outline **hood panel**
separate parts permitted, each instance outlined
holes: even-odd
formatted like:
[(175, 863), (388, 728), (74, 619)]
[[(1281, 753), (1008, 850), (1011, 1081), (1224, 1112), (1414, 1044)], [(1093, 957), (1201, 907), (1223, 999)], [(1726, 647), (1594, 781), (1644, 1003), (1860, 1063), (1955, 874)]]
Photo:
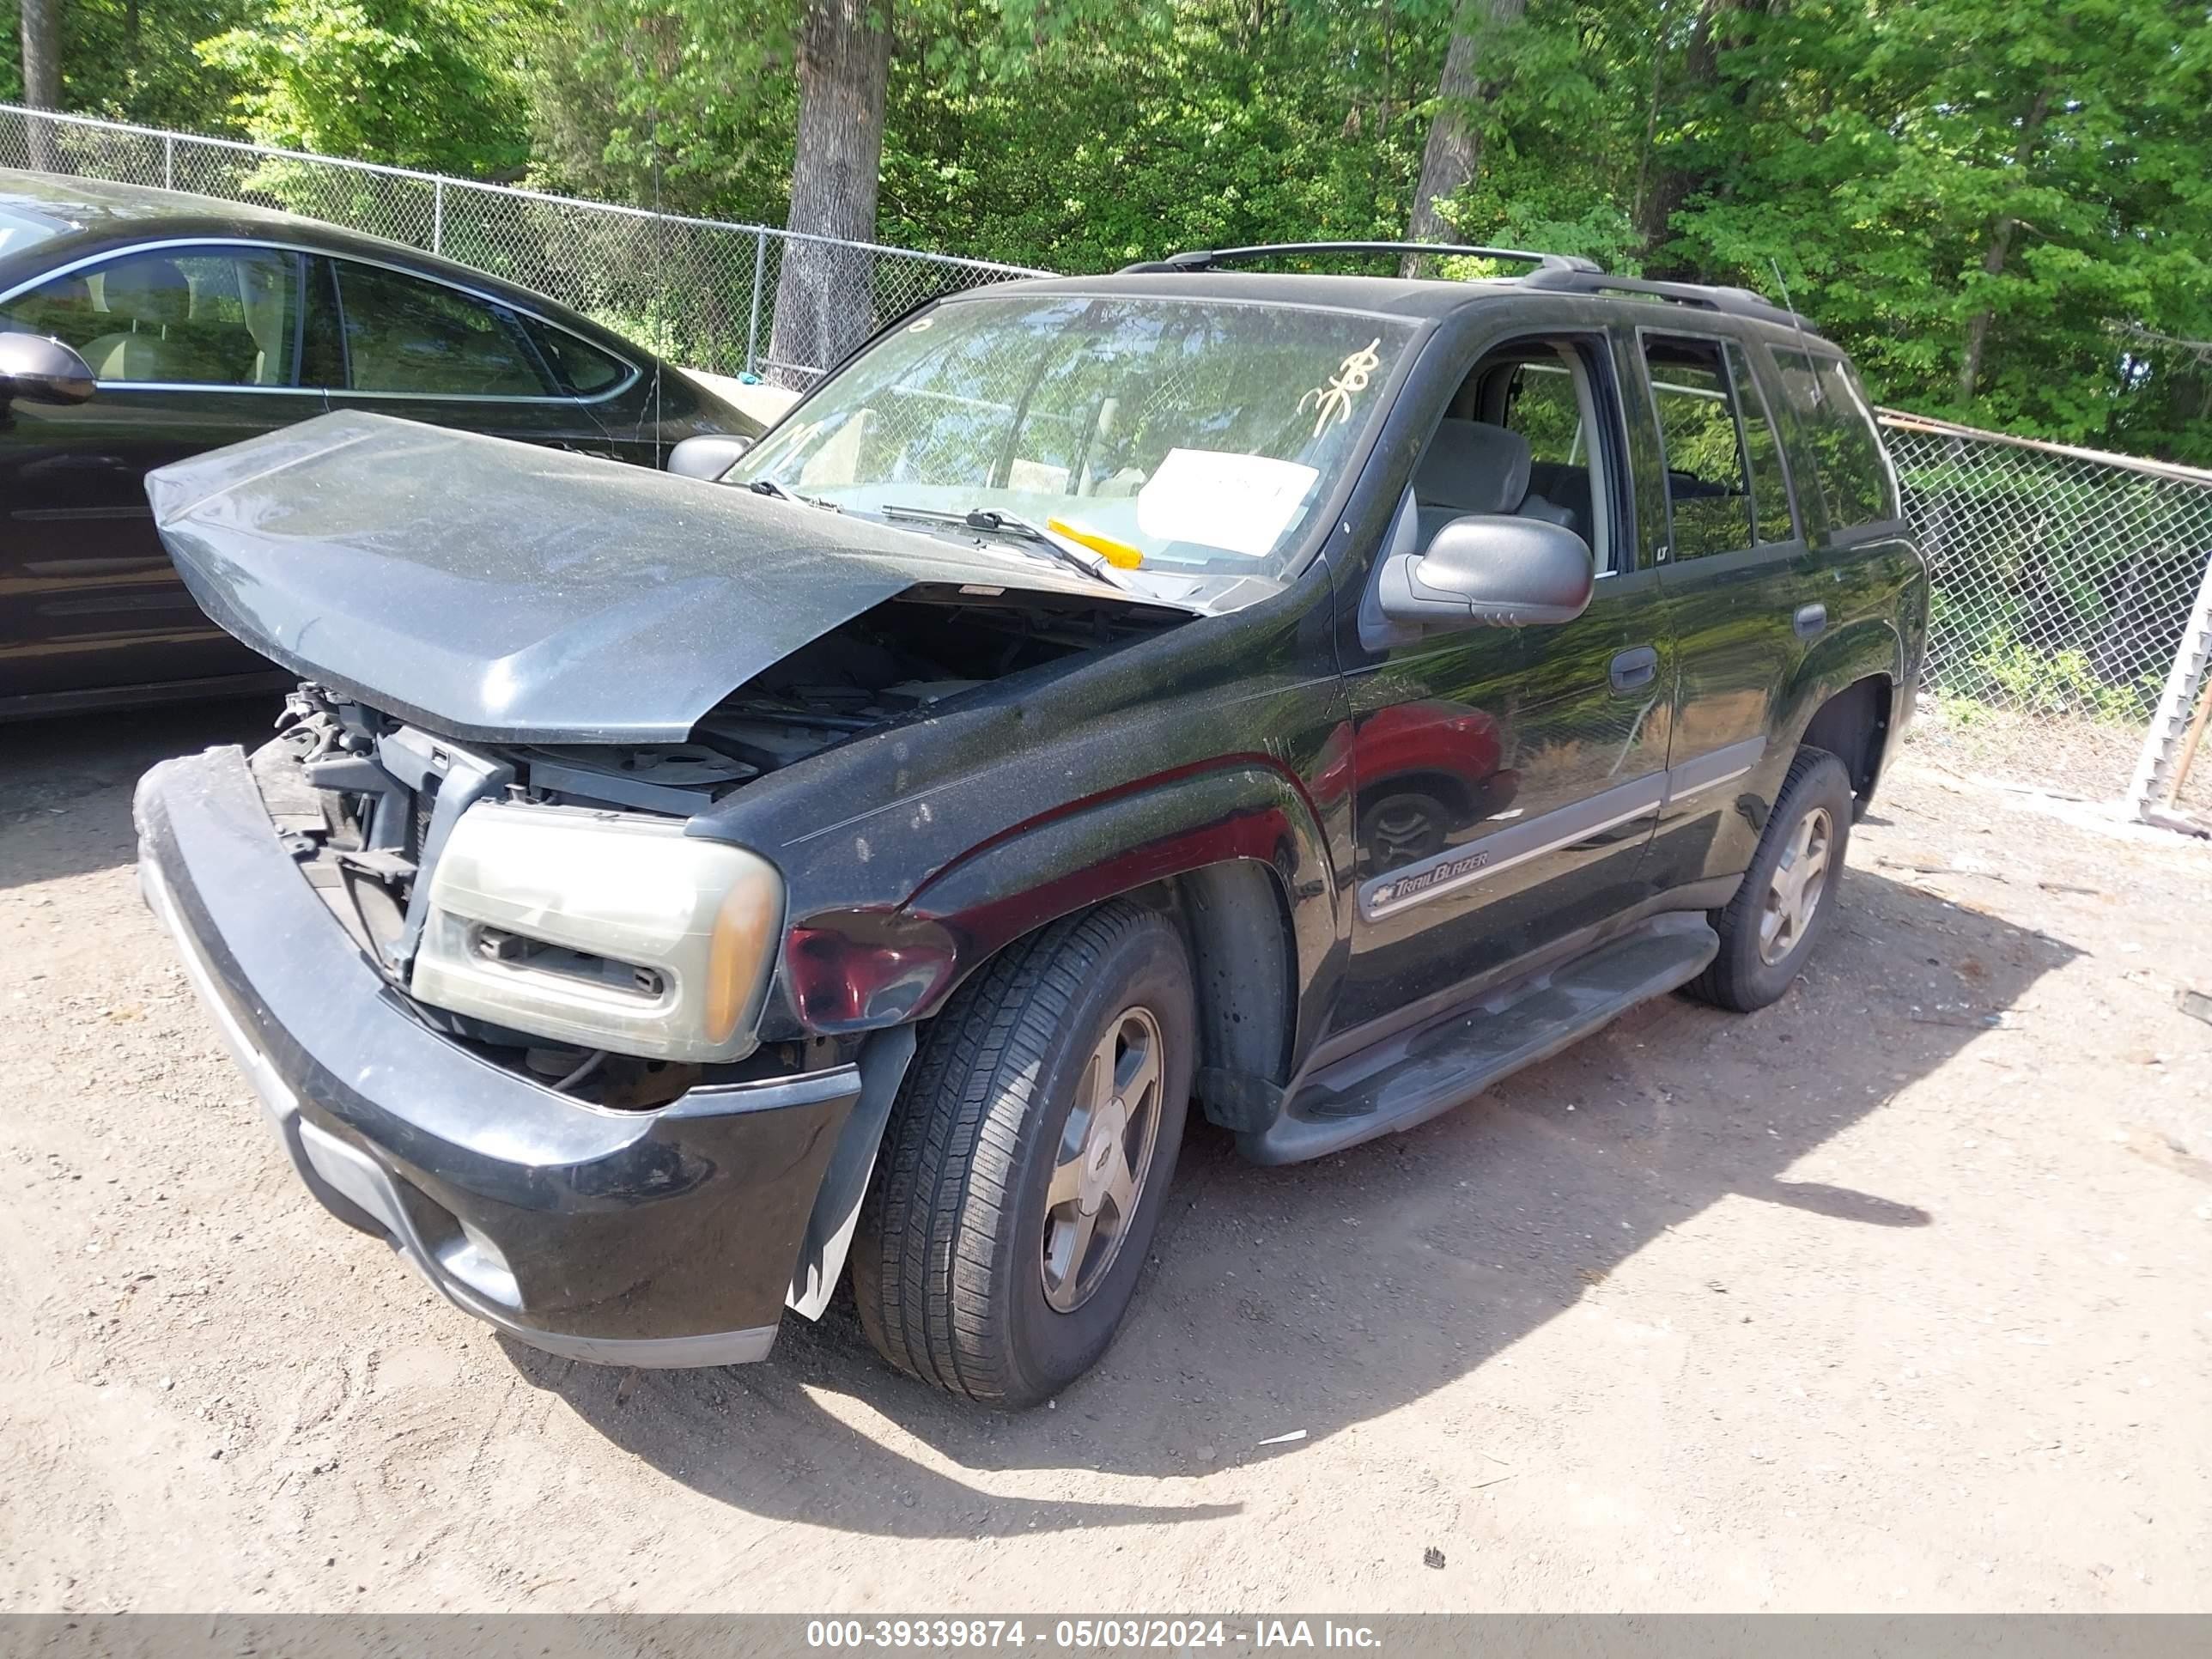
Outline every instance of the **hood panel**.
[(1012, 550), (1003, 556), (757, 495), (594, 459), (365, 413), (335, 413), (152, 472), (147, 483), (159, 532), (198, 603), (226, 630), (292, 670), (455, 738), (528, 742), (677, 742), (729, 692), (812, 639), (910, 587), (935, 584), (1056, 593), (1129, 610), (1156, 609)]

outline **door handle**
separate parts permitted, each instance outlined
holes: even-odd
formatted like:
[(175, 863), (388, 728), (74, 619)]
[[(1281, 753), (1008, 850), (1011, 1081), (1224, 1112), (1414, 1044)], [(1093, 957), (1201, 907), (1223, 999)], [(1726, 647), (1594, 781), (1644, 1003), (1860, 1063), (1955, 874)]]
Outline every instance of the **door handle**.
[(1628, 693), (1651, 684), (1656, 677), (1657, 654), (1656, 648), (1647, 646), (1622, 652), (1611, 660), (1609, 678), (1613, 690), (1618, 693)]
[(1827, 623), (1827, 613), (1824, 604), (1813, 603), (1798, 607), (1792, 620), (1794, 629), (1798, 637), (1810, 639), (1823, 631)]

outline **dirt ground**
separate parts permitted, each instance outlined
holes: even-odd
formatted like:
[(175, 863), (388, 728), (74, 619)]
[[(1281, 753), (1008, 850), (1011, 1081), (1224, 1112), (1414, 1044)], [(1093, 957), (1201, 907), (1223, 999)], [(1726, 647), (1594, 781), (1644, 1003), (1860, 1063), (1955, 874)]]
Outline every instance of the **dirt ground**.
[(2176, 1010), (2178, 987), (2212, 991), (2212, 847), (2095, 826), (2086, 812), (1910, 762), (1854, 838), (1838, 924), (1806, 978), (1775, 1009), (1737, 1018), (1668, 999), (1415, 1133), (1284, 1171), (1244, 1166), (1214, 1131), (1193, 1131), (1146, 1285), (1104, 1365), (1048, 1409), (1014, 1417), (961, 1407), (888, 1371), (838, 1310), (818, 1328), (791, 1318), (772, 1360), (742, 1370), (634, 1374), (570, 1364), (510, 1346), (447, 1308), (384, 1247), (326, 1218), (297, 1186), (134, 889), (127, 793), (153, 757), (253, 734), (265, 710), (238, 708), (0, 730), (0, 1588), (6, 1609), (811, 1609), (1122, 1612), (1439, 1609), (2188, 1609), (2212, 1601), (2212, 1027)]

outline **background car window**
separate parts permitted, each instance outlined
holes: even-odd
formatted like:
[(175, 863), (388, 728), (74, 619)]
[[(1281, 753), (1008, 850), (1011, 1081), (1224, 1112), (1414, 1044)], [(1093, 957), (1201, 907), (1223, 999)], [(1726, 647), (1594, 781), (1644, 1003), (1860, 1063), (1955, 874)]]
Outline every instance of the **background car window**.
[(294, 385), (298, 302), (298, 257), (276, 250), (223, 249), (168, 249), (126, 256), (100, 266), (58, 276), (9, 301), (3, 316), (7, 325), (61, 339), (83, 356), (99, 382), (281, 386)]
[(1796, 418), (1814, 462), (1832, 525), (1841, 528), (1895, 519), (1899, 512), (1895, 482), (1868, 405), (1843, 360), (1778, 349), (1774, 353), (1787, 405)]
[(1796, 536), (1778, 436), (1742, 348), (1730, 343), (1725, 349), (1739, 409), (1752, 482), (1753, 514), (1759, 542), (1765, 544), (1788, 542)]
[(1646, 354), (1663, 443), (1675, 558), (1687, 559), (1747, 548), (1753, 544), (1749, 489), (1735, 408), (1718, 351), (1712, 347), (1674, 342), (1648, 342)]
[(541, 373), (519, 319), (506, 308), (449, 288), (384, 268), (335, 260), (350, 390), (438, 396), (544, 396), (555, 391)]
[(632, 372), (629, 365), (563, 330), (548, 325), (533, 325), (531, 331), (568, 392), (587, 398), (607, 391), (625, 380)]

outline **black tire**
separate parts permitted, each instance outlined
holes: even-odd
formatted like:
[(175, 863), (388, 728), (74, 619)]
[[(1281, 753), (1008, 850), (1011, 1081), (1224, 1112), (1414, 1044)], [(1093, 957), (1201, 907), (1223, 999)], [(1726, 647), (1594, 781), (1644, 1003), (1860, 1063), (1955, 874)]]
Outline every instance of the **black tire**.
[[(1844, 762), (1829, 751), (1805, 746), (1795, 757), (1746, 876), (1729, 905), (1708, 915), (1721, 940), (1719, 954), (1704, 972), (1683, 988), (1687, 996), (1732, 1011), (1750, 1012), (1778, 1000), (1798, 975), (1829, 922), (1842, 876), (1853, 811), (1853, 791)], [(1825, 813), (1826, 850), (1821, 884), (1802, 923), (1773, 941), (1779, 948), (1772, 960), (1766, 958), (1766, 923), (1778, 871), (1796, 849), (1797, 839), (1815, 813)]]
[[(852, 1246), (853, 1282), (862, 1327), (872, 1345), (899, 1370), (979, 1402), (1006, 1407), (1036, 1405), (1083, 1375), (1108, 1347), (1135, 1289), (1172, 1176), (1185, 1121), (1196, 1040), (1192, 974), (1183, 939), (1168, 917), (1128, 901), (1113, 901), (1020, 940), (976, 973), (930, 1024), (891, 1113)], [(1149, 1010), (1158, 1043), (1158, 1109), (1129, 1213), (1079, 1304), (1061, 1312), (1048, 1302), (1047, 1188), (1057, 1164), (1073, 1163), (1061, 1146), (1094, 1053), (1133, 1009)], [(1064, 1273), (1053, 1294), (1072, 1295)]]

